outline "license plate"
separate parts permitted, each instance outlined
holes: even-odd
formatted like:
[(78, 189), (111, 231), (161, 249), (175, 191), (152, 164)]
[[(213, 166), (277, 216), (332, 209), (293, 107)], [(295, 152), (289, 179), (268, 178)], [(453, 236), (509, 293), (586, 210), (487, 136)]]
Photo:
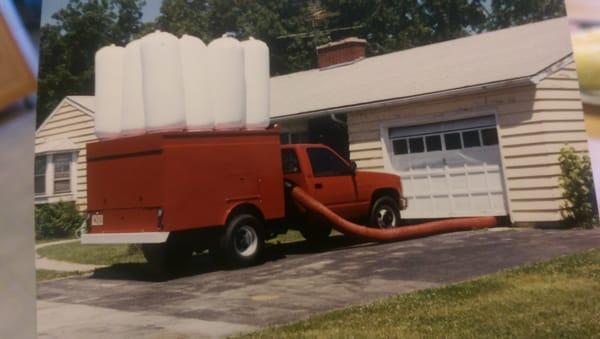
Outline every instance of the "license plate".
[(102, 226), (103, 224), (103, 215), (101, 214), (93, 214), (91, 217), (91, 225), (94, 226)]

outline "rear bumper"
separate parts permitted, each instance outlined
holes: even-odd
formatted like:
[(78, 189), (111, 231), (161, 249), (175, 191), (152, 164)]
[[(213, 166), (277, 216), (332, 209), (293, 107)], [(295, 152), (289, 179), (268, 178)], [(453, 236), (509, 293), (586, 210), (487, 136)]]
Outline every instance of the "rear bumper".
[(82, 234), (81, 239), (81, 244), (135, 244), (158, 243), (162, 243), (166, 242), (170, 232), (141, 232), (139, 233), (90, 233)]

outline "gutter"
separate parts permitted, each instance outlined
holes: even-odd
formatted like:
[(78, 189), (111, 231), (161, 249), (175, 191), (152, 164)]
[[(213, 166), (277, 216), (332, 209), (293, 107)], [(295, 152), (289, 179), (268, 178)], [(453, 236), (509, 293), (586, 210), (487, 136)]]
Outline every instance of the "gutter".
[(339, 114), (347, 113), (356, 111), (376, 109), (403, 104), (414, 103), (439, 99), (445, 98), (451, 96), (459, 96), (479, 93), (484, 91), (529, 85), (533, 85), (536, 83), (531, 76), (523, 77), (484, 84), (424, 94), (406, 97), (396, 98), (370, 102), (338, 107), (329, 109), (310, 111), (275, 117), (271, 117), (272, 122), (280, 122), (300, 118), (313, 118), (327, 115), (332, 116)]

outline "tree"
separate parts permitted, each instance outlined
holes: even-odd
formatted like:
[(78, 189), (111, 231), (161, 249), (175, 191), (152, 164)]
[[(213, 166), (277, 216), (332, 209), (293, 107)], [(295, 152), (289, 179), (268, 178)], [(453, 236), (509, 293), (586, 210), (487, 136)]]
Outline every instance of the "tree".
[(489, 23), (487, 28), (491, 30), (495, 30), (528, 23), (564, 16), (566, 15), (564, 0), (492, 0), (491, 5), (491, 11)]
[(267, 43), (271, 51), (271, 67), (273, 74), (281, 74), (312, 67), (311, 56), (314, 52), (314, 48), (309, 48), (306, 41), (297, 38), (287, 39), (279, 38), (292, 33), (298, 33), (303, 31), (303, 24), (302, 17), (304, 8), (303, 2), (295, 0), (285, 0), (275, 1), (265, 0), (251, 1), (229, 0), (164, 0), (161, 6), (161, 13), (156, 21), (156, 27), (161, 30), (169, 32), (177, 36), (184, 34), (190, 34), (198, 37), (207, 43), (227, 32), (234, 32), (239, 39), (245, 39), (250, 36), (263, 40)]
[(226, 32), (234, 32), (240, 40), (252, 35), (266, 42), (271, 50), (271, 68), (274, 75), (310, 69), (316, 66), (316, 46), (349, 36), (359, 36), (367, 39), (369, 43), (369, 55), (376, 55), (467, 35), (481, 30), (485, 21), (485, 12), (480, 0), (452, 0), (448, 1), (434, 0), (335, 0), (309, 1), (287, 0), (276, 1), (266, 0), (249, 1), (237, 0), (164, 0), (157, 23), (158, 28), (178, 35), (188, 33), (209, 41)]
[(270, 49), (272, 75), (278, 75), (310, 69), (317, 66), (316, 49), (319, 45), (351, 36), (363, 38), (368, 41), (368, 56), (374, 56), (465, 36), (486, 30), (497, 29), (563, 15), (565, 11), (563, 0), (321, 0), (162, 0), (160, 14), (155, 22), (140, 23), (145, 0), (70, 0), (68, 6), (55, 14), (56, 24), (43, 26), (42, 30), (38, 106), (38, 125), (65, 95), (93, 94), (93, 71), (94, 53), (98, 48), (111, 43), (123, 45), (133, 38), (138, 38), (156, 29), (172, 33), (179, 37), (184, 33), (197, 36), (207, 43), (227, 32), (233, 32), (240, 40), (253, 36), (266, 42)]
[(142, 29), (141, 19), (142, 13), (141, 9), (145, 4), (145, 0), (97, 0), (93, 1), (71, 0), (67, 6), (52, 16), (56, 23), (43, 26), (41, 30), (40, 53), (40, 69), (38, 89), (38, 126), (42, 122), (63, 97), (70, 95), (93, 95), (94, 83), (94, 56), (96, 51), (103, 46), (111, 44), (124, 45)]

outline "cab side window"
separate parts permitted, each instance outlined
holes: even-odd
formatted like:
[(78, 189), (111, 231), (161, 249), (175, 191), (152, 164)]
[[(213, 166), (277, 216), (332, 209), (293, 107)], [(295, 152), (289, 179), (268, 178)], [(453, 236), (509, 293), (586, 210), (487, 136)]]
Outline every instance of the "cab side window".
[(283, 148), (282, 153), (283, 173), (286, 174), (298, 173), (300, 172), (300, 168), (298, 159), (295, 150), (291, 149), (284, 149)]
[(314, 176), (325, 176), (348, 175), (352, 172), (351, 168), (342, 160), (328, 149), (322, 148), (308, 148), (307, 152), (313, 172)]

